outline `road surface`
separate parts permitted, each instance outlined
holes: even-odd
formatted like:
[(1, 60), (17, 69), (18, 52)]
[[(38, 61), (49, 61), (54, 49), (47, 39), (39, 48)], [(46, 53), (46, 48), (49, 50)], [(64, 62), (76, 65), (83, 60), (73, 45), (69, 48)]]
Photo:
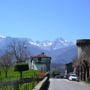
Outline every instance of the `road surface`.
[(86, 84), (82, 82), (70, 81), (66, 79), (50, 79), (50, 84), (48, 90), (90, 90), (90, 85)]

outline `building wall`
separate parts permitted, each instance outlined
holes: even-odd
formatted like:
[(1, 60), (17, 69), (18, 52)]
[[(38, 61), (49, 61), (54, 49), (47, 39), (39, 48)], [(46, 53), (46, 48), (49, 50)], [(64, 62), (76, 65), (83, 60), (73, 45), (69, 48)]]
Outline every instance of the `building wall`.
[(30, 59), (29, 59), (27, 60), (26, 61), (27, 65), (28, 63), (29, 69), (32, 69), (32, 64)]
[(89, 65), (90, 63), (90, 45), (87, 45), (83, 46), (79, 46), (78, 49), (78, 59), (82, 62), (84, 60), (88, 61)]
[(78, 62), (79, 64), (77, 69), (78, 73), (79, 76), (81, 80), (88, 80), (86, 79), (90, 78), (90, 45), (80, 45), (82, 46), (78, 46)]
[(35, 57), (36, 58), (31, 59), (29, 63), (30, 68), (32, 65), (32, 69), (38, 70), (49, 71), (50, 71), (50, 58), (42, 58), (40, 59), (39, 57), (39, 59)]
[(72, 63), (68, 63), (67, 65), (66, 63), (66, 67), (67, 73), (73, 73), (74, 69), (72, 66)]
[(46, 71), (46, 65), (44, 64), (34, 64), (34, 68), (32, 69), (39, 70)]

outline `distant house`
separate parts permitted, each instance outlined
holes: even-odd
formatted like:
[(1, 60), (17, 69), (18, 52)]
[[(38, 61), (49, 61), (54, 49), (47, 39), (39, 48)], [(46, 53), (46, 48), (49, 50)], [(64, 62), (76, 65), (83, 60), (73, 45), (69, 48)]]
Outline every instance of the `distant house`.
[(77, 74), (76, 70), (78, 63), (78, 61), (77, 56), (73, 61), (65, 65), (65, 74), (73, 73)]
[(72, 65), (72, 61), (71, 63), (66, 64), (66, 68), (65, 72), (66, 74), (71, 73), (73, 73), (74, 69)]
[(50, 69), (51, 57), (47, 56), (43, 53), (39, 54), (41, 55), (33, 56), (31, 56), (29, 62), (29, 68), (36, 70), (37, 70), (48, 71), (46, 72), (50, 71)]

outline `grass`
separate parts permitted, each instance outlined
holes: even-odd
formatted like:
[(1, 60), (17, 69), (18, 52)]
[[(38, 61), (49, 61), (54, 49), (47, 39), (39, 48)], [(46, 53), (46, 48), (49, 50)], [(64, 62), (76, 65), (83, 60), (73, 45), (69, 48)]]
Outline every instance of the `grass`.
[[(20, 77), (20, 73), (19, 72), (15, 72), (13, 69), (13, 67), (9, 69), (8, 72), (7, 78), (5, 78), (5, 72), (4, 72), (2, 68), (1, 70), (0, 81), (4, 81), (13, 79), (17, 79), (17, 81)], [(28, 71), (23, 71), (23, 75), (22, 73), (23, 78), (28, 78), (33, 77), (36, 76), (34, 77), (39, 77), (39, 72), (41, 71), (35, 70), (26, 70)]]
[(90, 82), (86, 81), (83, 82), (90, 85)]
[(26, 83), (22, 85), (19, 86), (19, 89), (22, 90), (32, 90), (33, 89), (36, 84), (37, 86), (37, 82), (33, 82), (31, 83)]
[(90, 85), (90, 81), (80, 81), (83, 83)]
[(36, 84), (37, 86), (37, 82), (33, 82), (29, 83), (25, 83), (21, 85), (20, 84), (18, 88), (11, 87), (9, 86), (5, 86), (4, 88), (0, 88), (0, 90), (32, 90), (35, 86)]
[[(6, 79), (5, 74), (5, 73), (2, 67), (0, 67), (0, 73), (1, 71), (0, 76), (0, 82), (5, 82), (11, 80), (19, 80), (20, 78), (20, 73), (19, 72), (15, 72), (13, 67), (12, 67), (8, 69), (8, 74)], [(40, 78), (40, 75), (39, 75), (41, 71), (35, 70), (26, 70), (28, 71), (23, 71), (22, 77), (24, 78), (28, 78), (35, 77), (33, 78), (37, 77), (35, 78)], [(29, 83), (25, 83), (21, 85), (20, 84), (18, 89), (15, 89), (17, 90), (32, 90), (33, 87), (34, 89), (34, 87), (37, 83), (37, 81), (36, 81)], [(5, 86), (4, 88), (0, 88), (0, 90), (15, 90), (14, 88), (10, 86)]]

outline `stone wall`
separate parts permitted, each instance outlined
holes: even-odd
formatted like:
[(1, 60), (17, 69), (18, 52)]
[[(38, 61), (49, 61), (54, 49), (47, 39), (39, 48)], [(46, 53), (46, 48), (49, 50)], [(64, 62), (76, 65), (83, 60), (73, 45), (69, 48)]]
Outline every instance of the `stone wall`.
[(47, 74), (45, 75), (43, 80), (38, 83), (33, 89), (34, 90), (48, 90), (49, 85), (49, 81), (50, 75), (49, 73), (45, 73)]
[(89, 77), (90, 79), (90, 40), (88, 39), (89, 40), (83, 39), (85, 40), (77, 40), (78, 52), (78, 61), (77, 72), (81, 80), (88, 80)]

